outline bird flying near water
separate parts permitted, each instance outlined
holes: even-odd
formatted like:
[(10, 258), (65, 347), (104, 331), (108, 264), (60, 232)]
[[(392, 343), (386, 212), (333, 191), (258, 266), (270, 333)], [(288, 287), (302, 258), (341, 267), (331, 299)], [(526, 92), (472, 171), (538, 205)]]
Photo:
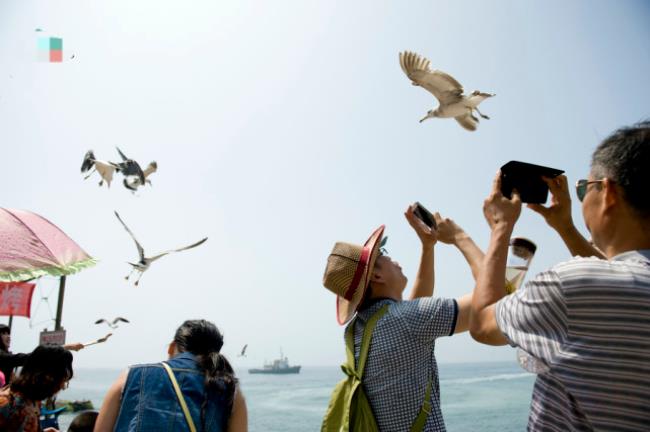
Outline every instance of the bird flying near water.
[(469, 95), (464, 95), (463, 87), (458, 81), (448, 74), (439, 70), (431, 70), (429, 60), (412, 52), (406, 51), (399, 54), (400, 66), (413, 85), (422, 87), (434, 95), (439, 100), (439, 106), (433, 110), (429, 110), (420, 122), (432, 117), (445, 118), (454, 118), (464, 128), (470, 131), (476, 131), (480, 119), (472, 113), (476, 111), (481, 118), (490, 119), (479, 111), (478, 106), (482, 101), (495, 95), (476, 90)]
[(131, 231), (116, 211), (114, 213), (122, 225), (132, 238), (137, 248), (139, 256), (139, 261), (136, 263), (127, 262), (133, 267), (130, 273), (125, 278), (127, 281), (133, 273), (135, 271), (139, 272), (138, 278), (134, 284), (137, 286), (144, 272), (147, 271), (152, 263), (157, 260), (168, 254), (182, 251), (197, 247), (209, 239), (206, 237), (195, 243), (178, 249), (169, 250), (150, 257), (146, 257), (144, 250)]

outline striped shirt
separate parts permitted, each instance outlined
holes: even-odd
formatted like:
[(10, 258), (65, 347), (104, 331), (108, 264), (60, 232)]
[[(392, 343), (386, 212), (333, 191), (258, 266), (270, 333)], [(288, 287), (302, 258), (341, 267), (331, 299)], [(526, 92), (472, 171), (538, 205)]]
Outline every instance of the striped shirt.
[(608, 261), (595, 258), (575, 258), (539, 275), (514, 294), (499, 301), (496, 306), (496, 321), (511, 345), (519, 347), (547, 369), (538, 375), (533, 392), (528, 429), (534, 431), (637, 431), (650, 429), (650, 250), (624, 252)]
[(385, 304), (390, 304), (388, 311), (377, 323), (374, 330), (362, 382), (380, 431), (396, 432), (410, 430), (423, 404), (427, 384), (431, 379), (432, 387), (430, 400), (432, 408), (426, 422), (424, 431), (446, 431), (440, 407), (440, 397), (437, 365), (434, 352), (436, 338), (453, 334), (459, 309), (455, 300), (427, 297), (414, 300), (396, 302), (389, 299), (383, 299), (359, 312), (350, 325), (354, 324), (355, 348), (355, 359), (358, 363), (363, 330), (368, 319)]

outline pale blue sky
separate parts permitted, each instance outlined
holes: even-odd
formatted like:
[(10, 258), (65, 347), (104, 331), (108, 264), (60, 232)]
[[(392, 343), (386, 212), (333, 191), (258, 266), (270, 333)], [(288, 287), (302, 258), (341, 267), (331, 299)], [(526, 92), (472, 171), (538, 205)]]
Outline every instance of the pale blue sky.
[[(106, 331), (92, 324), (96, 318), (122, 315), (132, 320), (107, 343), (76, 354), (76, 365), (122, 368), (131, 363), (160, 360), (176, 327), (187, 317), (212, 319), (225, 333), (225, 352), (237, 366), (252, 366), (274, 357), (281, 346), (294, 364), (331, 366), (343, 360), (342, 329), (335, 323), (334, 296), (320, 285), (327, 256), (335, 241), (361, 242), (381, 223), (387, 224), (388, 249), (413, 280), (420, 246), (401, 213), (415, 199), (457, 221), (484, 247), (488, 235), (481, 208), (496, 169), (511, 158), (565, 169), (571, 183), (587, 174), (590, 155), (597, 143), (615, 128), (649, 117), (650, 7), (644, 1), (494, 1), (362, 2), (324, 1), (164, 1), (0, 0), (0, 139), (3, 151), (3, 207), (30, 209), (54, 221), (101, 263), (69, 279), (63, 319), (71, 341), (95, 339)], [(454, 75), (469, 91), (477, 89), (498, 94), (480, 106), (491, 118), (470, 134), (451, 120), (417, 121), (437, 103), (430, 94), (411, 85), (399, 67), (398, 52), (412, 49), (430, 59), (433, 66)], [(133, 196), (116, 182), (110, 190), (98, 188), (96, 177), (83, 182), (79, 169), (84, 152), (92, 148), (100, 158), (115, 159), (115, 145), (144, 164), (154, 159), (160, 164), (152, 185)], [(123, 280), (137, 251), (111, 212), (117, 210), (151, 253), (186, 244), (208, 235), (208, 243), (194, 250), (162, 259), (146, 273), (137, 289)], [(557, 236), (536, 215), (525, 209), (515, 232), (538, 243), (532, 273), (570, 257)], [(471, 290), (474, 283), (460, 254), (447, 245), (437, 245), (436, 295), (457, 297)], [(436, 352), (440, 362), (514, 359), (513, 349), (483, 347), (463, 335), (439, 341)], [(36, 27), (45, 35), (63, 38), (65, 63), (49, 64), (36, 62)], [(29, 328), (27, 319), (15, 319), (13, 350), (26, 352), (35, 346), (40, 328)], [(584, 231), (580, 207), (574, 202), (574, 221)], [(234, 356), (248, 342), (248, 359)], [(49, 317), (41, 308), (35, 322)]]

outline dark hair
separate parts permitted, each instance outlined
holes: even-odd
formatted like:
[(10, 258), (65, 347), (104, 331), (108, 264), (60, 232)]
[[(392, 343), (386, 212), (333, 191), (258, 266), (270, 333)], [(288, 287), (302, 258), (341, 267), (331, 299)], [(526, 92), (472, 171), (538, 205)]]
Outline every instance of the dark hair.
[(60, 390), (64, 382), (70, 380), (73, 376), (72, 362), (73, 358), (72, 353), (57, 345), (40, 345), (32, 352), (27, 357), (19, 375), (10, 385), (11, 391), (19, 393), (29, 400), (34, 401), (41, 401), (54, 395)]
[(208, 399), (208, 393), (224, 394), (228, 407), (232, 407), (237, 380), (232, 367), (228, 361), (220, 352), (223, 345), (223, 336), (214, 324), (205, 320), (186, 320), (177, 330), (173, 339), (179, 352), (190, 352), (196, 356), (199, 367), (205, 376), (205, 387), (204, 400), (201, 407), (201, 419), (204, 423), (204, 414)]
[(628, 127), (624, 127), (617, 130), (602, 142), (593, 153), (591, 166), (592, 176), (596, 179), (603, 177), (611, 178), (623, 190), (624, 198), (640, 217), (645, 218), (650, 217), (650, 194), (647, 189), (650, 182), (650, 119)]
[[(11, 330), (9, 326), (5, 324), (0, 324), (0, 335), (6, 334), (10, 334)], [(8, 352), (8, 347), (4, 343), (0, 337), (0, 351), (3, 351)]]
[(95, 424), (98, 416), (98, 412), (93, 410), (87, 410), (89, 411), (84, 411), (78, 414), (69, 425), (68, 432), (93, 432)]

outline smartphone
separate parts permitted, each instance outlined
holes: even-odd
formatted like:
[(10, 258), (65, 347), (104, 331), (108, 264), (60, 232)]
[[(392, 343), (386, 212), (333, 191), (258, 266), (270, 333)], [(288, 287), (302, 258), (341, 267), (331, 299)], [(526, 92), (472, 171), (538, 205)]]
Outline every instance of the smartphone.
[(535, 203), (542, 204), (546, 202), (548, 197), (548, 187), (541, 177), (543, 176), (553, 178), (563, 173), (563, 170), (516, 161), (511, 161), (501, 167), (501, 191), (504, 196), (509, 199), (511, 198), (513, 189), (517, 189), (520, 195), (521, 201), (525, 203)]
[(429, 228), (437, 229), (437, 224), (432, 214), (419, 202), (415, 202), (415, 206), (414, 212), (415, 216), (424, 222)]

